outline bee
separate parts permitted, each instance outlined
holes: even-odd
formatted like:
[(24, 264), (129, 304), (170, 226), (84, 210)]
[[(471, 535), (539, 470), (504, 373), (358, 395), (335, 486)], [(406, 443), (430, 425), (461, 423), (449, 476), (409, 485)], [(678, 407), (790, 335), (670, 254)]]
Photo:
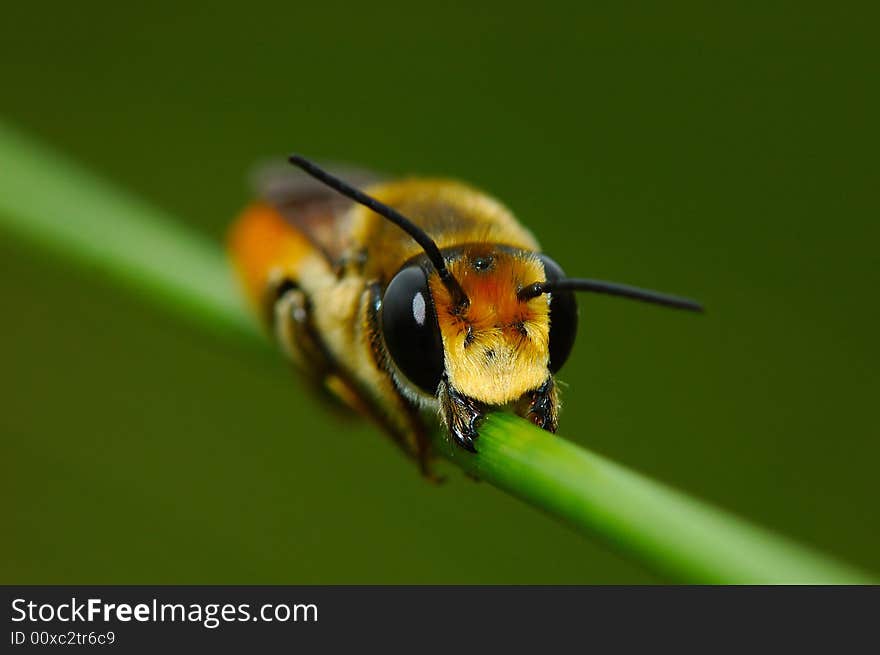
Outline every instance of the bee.
[(301, 170), (263, 178), (258, 200), (245, 209), (229, 233), (231, 255), (247, 296), (280, 346), (318, 388), (376, 422), (406, 454), (419, 463), (422, 472), (431, 478), (431, 435), (437, 420), (460, 448), (475, 453), (481, 419), (492, 408), (507, 407), (546, 431), (556, 432), (560, 403), (556, 375), (572, 351), (578, 324), (577, 290), (620, 296), (685, 310), (702, 311), (694, 300), (599, 280), (567, 277), (560, 265), (542, 252), (536, 239), (501, 202), (466, 184), (448, 179), (406, 179), (386, 182), (362, 171), (351, 172), (349, 183), (299, 155), (292, 155), (289, 161)]

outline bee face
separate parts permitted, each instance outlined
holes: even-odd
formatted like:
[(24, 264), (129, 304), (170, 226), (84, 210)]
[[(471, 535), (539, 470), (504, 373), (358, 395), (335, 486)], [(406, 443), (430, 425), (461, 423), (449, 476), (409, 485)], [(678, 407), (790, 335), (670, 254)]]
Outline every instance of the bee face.
[(516, 292), (531, 279), (544, 279), (543, 263), (532, 253), (477, 245), (464, 249), (461, 255), (449, 263), (450, 272), (458, 280), (469, 300), (465, 307), (458, 307), (438, 278), (432, 280), (432, 294), (435, 300), (444, 347), (447, 379), (450, 385), (463, 395), (488, 405), (500, 405), (516, 400), (528, 390), (539, 387), (548, 377), (549, 353), (549, 306), (547, 296), (520, 303)]
[(561, 269), (550, 259), (532, 252), (486, 244), (474, 244), (447, 254), (449, 271), (457, 279), (468, 299), (467, 305), (458, 305), (437, 274), (416, 263), (408, 264), (395, 275), (385, 292), (382, 311), (382, 328), (387, 349), (398, 368), (411, 383), (427, 394), (435, 395), (441, 380), (464, 397), (485, 405), (501, 405), (519, 400), (522, 396), (546, 383), (549, 375), (560, 367), (570, 351), (576, 328), (576, 308), (572, 294), (564, 293), (552, 298), (542, 296), (523, 301), (517, 297), (518, 291), (532, 280), (552, 278), (561, 274)]

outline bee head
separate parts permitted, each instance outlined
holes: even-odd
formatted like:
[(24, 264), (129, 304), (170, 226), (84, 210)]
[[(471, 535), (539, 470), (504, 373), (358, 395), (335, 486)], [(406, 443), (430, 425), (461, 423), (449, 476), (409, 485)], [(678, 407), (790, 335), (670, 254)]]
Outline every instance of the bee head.
[[(573, 293), (568, 291), (522, 299), (518, 295), (531, 279), (559, 279), (563, 272), (550, 258), (537, 253), (491, 244), (475, 244), (443, 251), (447, 269), (459, 285), (451, 291), (425, 257), (420, 257), (404, 266), (394, 277), (386, 289), (382, 303), (381, 326), (386, 346), (399, 371), (412, 383), (426, 393), (433, 395), (443, 377), (458, 393), (486, 405), (500, 405), (517, 400), (525, 393), (538, 387), (562, 366), (571, 351), (577, 328), (577, 308)], [(467, 300), (461, 303), (459, 289)]]

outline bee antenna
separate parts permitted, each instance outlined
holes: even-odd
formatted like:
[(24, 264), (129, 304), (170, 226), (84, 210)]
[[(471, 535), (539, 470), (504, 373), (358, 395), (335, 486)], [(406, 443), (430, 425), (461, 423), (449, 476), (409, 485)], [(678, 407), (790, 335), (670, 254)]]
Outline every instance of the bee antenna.
[(458, 282), (448, 269), (439, 248), (427, 233), (409, 219), (391, 207), (379, 201), (333, 175), (309, 160), (297, 154), (289, 156), (290, 163), (298, 167), (308, 174), (345, 196), (377, 213), (402, 229), (414, 239), (424, 251), (438, 273), (442, 282), (451, 293), (454, 303), (460, 306), (468, 305), (468, 298)]
[(581, 278), (566, 278), (554, 281), (536, 282), (521, 289), (518, 293), (518, 298), (523, 301), (548, 293), (556, 291), (585, 291), (627, 298), (660, 305), (672, 308), (703, 313), (704, 309), (702, 305), (696, 301), (691, 299), (662, 293), (655, 291), (607, 281)]

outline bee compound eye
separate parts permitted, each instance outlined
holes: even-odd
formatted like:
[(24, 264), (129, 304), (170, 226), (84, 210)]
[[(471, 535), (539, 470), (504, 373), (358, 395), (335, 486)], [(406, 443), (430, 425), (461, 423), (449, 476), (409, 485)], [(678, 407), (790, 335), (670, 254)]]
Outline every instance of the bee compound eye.
[(413, 384), (429, 394), (435, 394), (444, 370), (444, 355), (439, 326), (425, 271), (418, 265), (406, 266), (394, 276), (384, 293), (381, 310), (380, 323), (387, 349), (399, 370)]
[[(567, 360), (573, 347), (578, 327), (578, 309), (574, 292), (570, 291), (552, 292), (550, 306), (549, 357), (549, 367), (552, 374), (558, 372)], [(563, 270), (554, 260), (540, 253), (539, 257), (544, 265), (546, 279), (551, 283), (566, 276)]]

